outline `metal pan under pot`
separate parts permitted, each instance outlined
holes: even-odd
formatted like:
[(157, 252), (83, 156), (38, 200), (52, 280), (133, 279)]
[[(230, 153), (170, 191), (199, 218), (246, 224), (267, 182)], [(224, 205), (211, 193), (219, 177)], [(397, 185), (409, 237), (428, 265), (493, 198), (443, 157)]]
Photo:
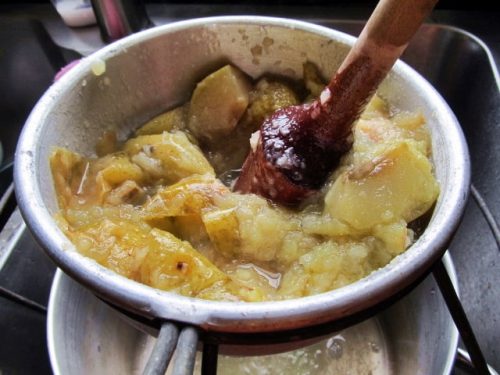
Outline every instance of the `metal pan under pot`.
[[(375, 375), (450, 374), (452, 369), (458, 342), (458, 334), (444, 301), (433, 278), (429, 276), (407, 296), (374, 317), (354, 326), (336, 332), (305, 347), (277, 354), (269, 354), (262, 356), (251, 356), (249, 347), (239, 350), (245, 355), (219, 355), (216, 373), (224, 375), (279, 373), (316, 374), (371, 374)], [(131, 325), (129, 320), (58, 270), (52, 289), (48, 311), (47, 328), (50, 358), (54, 374), (132, 374), (141, 372), (152, 350), (155, 341), (154, 337)], [(449, 256), (445, 255), (444, 260), (447, 269), (456, 287), (456, 275)], [(196, 358), (195, 373), (200, 373), (202, 360)], [(172, 372), (172, 364), (166, 374)], [(225, 352), (227, 348), (221, 347), (220, 351)]]

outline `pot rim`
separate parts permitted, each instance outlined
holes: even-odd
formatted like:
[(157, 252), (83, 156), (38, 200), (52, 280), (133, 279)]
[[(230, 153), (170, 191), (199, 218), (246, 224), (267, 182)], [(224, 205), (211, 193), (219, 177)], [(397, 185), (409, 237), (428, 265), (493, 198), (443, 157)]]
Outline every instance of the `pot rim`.
[(447, 126), (447, 143), (454, 146), (449, 160), (451, 167), (449, 189), (439, 197), (430, 225), (412, 246), (385, 266), (356, 282), (332, 291), (298, 299), (267, 302), (219, 302), (186, 297), (170, 292), (158, 290), (123, 277), (87, 258), (77, 252), (72, 244), (57, 226), (42, 197), (38, 176), (38, 140), (44, 128), (44, 123), (58, 100), (73, 83), (79, 81), (87, 74), (96, 60), (104, 60), (119, 54), (132, 45), (163, 35), (195, 27), (205, 26), (210, 27), (215, 24), (268, 25), (311, 32), (352, 45), (355, 38), (335, 30), (305, 22), (282, 18), (254, 16), (223, 16), (195, 19), (173, 23), (143, 31), (113, 43), (84, 59), (50, 88), (40, 100), (31, 113), (23, 129), (16, 152), (14, 177), (18, 203), (24, 218), (35, 237), (57, 265), (70, 275), (105, 299), (122, 307), (145, 316), (171, 320), (197, 325), (209, 330), (225, 332), (263, 332), (299, 328), (318, 323), (339, 319), (369, 308), (387, 299), (413, 282), (441, 257), (458, 225), (466, 204), (470, 180), (470, 164), (466, 142), (457, 120), (445, 101), (427, 81), (405, 63), (398, 61), (392, 70), (414, 83), (414, 87), (433, 103), (440, 122)]

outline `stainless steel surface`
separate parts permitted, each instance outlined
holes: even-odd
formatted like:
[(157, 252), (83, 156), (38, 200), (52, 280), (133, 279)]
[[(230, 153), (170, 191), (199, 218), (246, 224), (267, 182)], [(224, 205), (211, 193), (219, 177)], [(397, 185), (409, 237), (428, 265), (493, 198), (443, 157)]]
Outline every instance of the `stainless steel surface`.
[[(470, 357), (468, 353), (464, 350), (458, 347), (455, 362), (455, 366), (462, 369), (468, 373), (473, 374), (475, 373), (475, 369)], [(491, 375), (498, 375), (498, 372), (490, 365), (488, 365), (488, 370), (490, 374)]]
[[(408, 375), (449, 374), (452, 368), (458, 337), (455, 328), (433, 278), (429, 277), (409, 295), (376, 317), (361, 324), (331, 335), (307, 348), (283, 355), (270, 356), (263, 358), (219, 356), (219, 374), (302, 373), (303, 365), (312, 374), (348, 373), (353, 374), (388, 374)], [(93, 294), (58, 271), (52, 288), (48, 317), (48, 338), (51, 361), (55, 375), (64, 374), (93, 374), (140, 373), (155, 341), (152, 337), (134, 328), (117, 312), (98, 299)], [(451, 259), (447, 254), (444, 261), (456, 286), (457, 281)], [(195, 374), (200, 372), (200, 362), (198, 357)], [(264, 372), (272, 364), (272, 372)], [(248, 353), (252, 348), (238, 351)], [(249, 372), (240, 372), (244, 367)]]
[[(224, 61), (230, 61), (255, 78), (264, 72), (285, 74), (293, 78), (299, 78), (303, 61), (314, 61), (326, 76), (330, 76), (342, 60), (354, 38), (330, 29), (291, 20), (253, 17), (222, 17), (187, 21), (152, 29), (130, 36), (109, 46), (84, 60), (51, 87), (34, 109), (24, 128), (17, 151), (15, 177), (19, 205), (30, 228), (58, 265), (71, 275), (103, 297), (125, 308), (144, 315), (195, 324), (207, 330), (230, 332), (265, 332), (303, 327), (339, 319), (374, 306), (416, 280), (443, 252), (460, 219), (467, 197), (469, 178), (468, 151), (459, 126), (452, 112), (436, 91), (411, 69), (400, 61), (378, 91), (391, 102), (402, 109), (421, 109), (427, 119), (433, 140), (433, 152), (436, 174), (441, 186), (441, 194), (427, 229), (412, 247), (388, 265), (357, 282), (340, 289), (295, 301), (266, 302), (250, 304), (206, 301), (188, 298), (150, 288), (119, 276), (77, 253), (73, 246), (57, 227), (51, 215), (57, 210), (48, 163), (49, 154), (53, 145), (65, 146), (85, 154), (91, 154), (93, 145), (105, 129), (114, 129), (119, 123), (118, 134), (122, 138), (146, 119), (184, 100), (198, 79)], [(259, 64), (254, 64), (250, 49), (261, 42), (265, 36), (275, 42), (262, 57)], [(92, 75), (92, 66), (103, 62), (106, 66), (106, 73), (100, 76)]]

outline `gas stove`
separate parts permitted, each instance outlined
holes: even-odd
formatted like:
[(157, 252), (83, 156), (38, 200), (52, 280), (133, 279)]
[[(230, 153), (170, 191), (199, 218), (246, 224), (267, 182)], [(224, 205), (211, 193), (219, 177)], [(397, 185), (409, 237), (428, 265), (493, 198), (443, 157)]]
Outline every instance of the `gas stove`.
[[(418, 34), (403, 58), (433, 84), (446, 100), (455, 113), (464, 130), (471, 153), (473, 186), (464, 218), (450, 246), (450, 252), (457, 270), (462, 303), (487, 361), (496, 369), (500, 369), (500, 291), (499, 232), (497, 222), (500, 217), (500, 198), (498, 194), (500, 149), (496, 141), (500, 138), (500, 101), (498, 67), (500, 44), (498, 25), (493, 22), (500, 15), (469, 12), (435, 11), (431, 24), (427, 24)], [(0, 288), (0, 374), (51, 374), (46, 341), (46, 308), (55, 268), (31, 236), (16, 208), (14, 190), (12, 183), (12, 157), (18, 133), (31, 108), (49, 85), (58, 69), (73, 59), (92, 52), (103, 45), (97, 27), (70, 30), (58, 18), (57, 14), (48, 5), (21, 7), (12, 5), (4, 7), (0, 24), (0, 86), (4, 93), (0, 109), (4, 123), (0, 131), (4, 154), (0, 175), (1, 198), (0, 203)], [(357, 35), (370, 10), (327, 7), (279, 7), (255, 5), (229, 6), (194, 5), (185, 6), (165, 5), (150, 5), (147, 12), (156, 25), (187, 18), (225, 14), (258, 14), (298, 18)], [(447, 23), (467, 28), (465, 30), (441, 25)]]

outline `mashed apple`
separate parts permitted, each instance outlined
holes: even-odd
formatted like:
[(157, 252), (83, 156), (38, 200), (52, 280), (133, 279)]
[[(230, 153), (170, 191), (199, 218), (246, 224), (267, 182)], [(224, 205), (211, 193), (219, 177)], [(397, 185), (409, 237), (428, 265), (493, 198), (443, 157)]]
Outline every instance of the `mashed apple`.
[(58, 223), (80, 253), (126, 277), (157, 288), (204, 299), (255, 301), (289, 299), (325, 292), (353, 282), (384, 266), (413, 243), (415, 235), (408, 225), (431, 208), (439, 193), (430, 159), (430, 138), (422, 114), (400, 111), (375, 95), (355, 125), (353, 145), (320, 193), (297, 209), (282, 207), (255, 195), (244, 195), (231, 191), (231, 182), (249, 150), (249, 138), (259, 127), (265, 117), (281, 107), (297, 104), (318, 94), (323, 84), (313, 66), (306, 63), (302, 88), (273, 77), (262, 78), (255, 83), (234, 66), (225, 66), (199, 82), (189, 102), (155, 117), (124, 142), (119, 142), (112, 133), (105, 133), (96, 148), (97, 157), (86, 157), (63, 148), (55, 148), (50, 160), (60, 211), (57, 215)]

